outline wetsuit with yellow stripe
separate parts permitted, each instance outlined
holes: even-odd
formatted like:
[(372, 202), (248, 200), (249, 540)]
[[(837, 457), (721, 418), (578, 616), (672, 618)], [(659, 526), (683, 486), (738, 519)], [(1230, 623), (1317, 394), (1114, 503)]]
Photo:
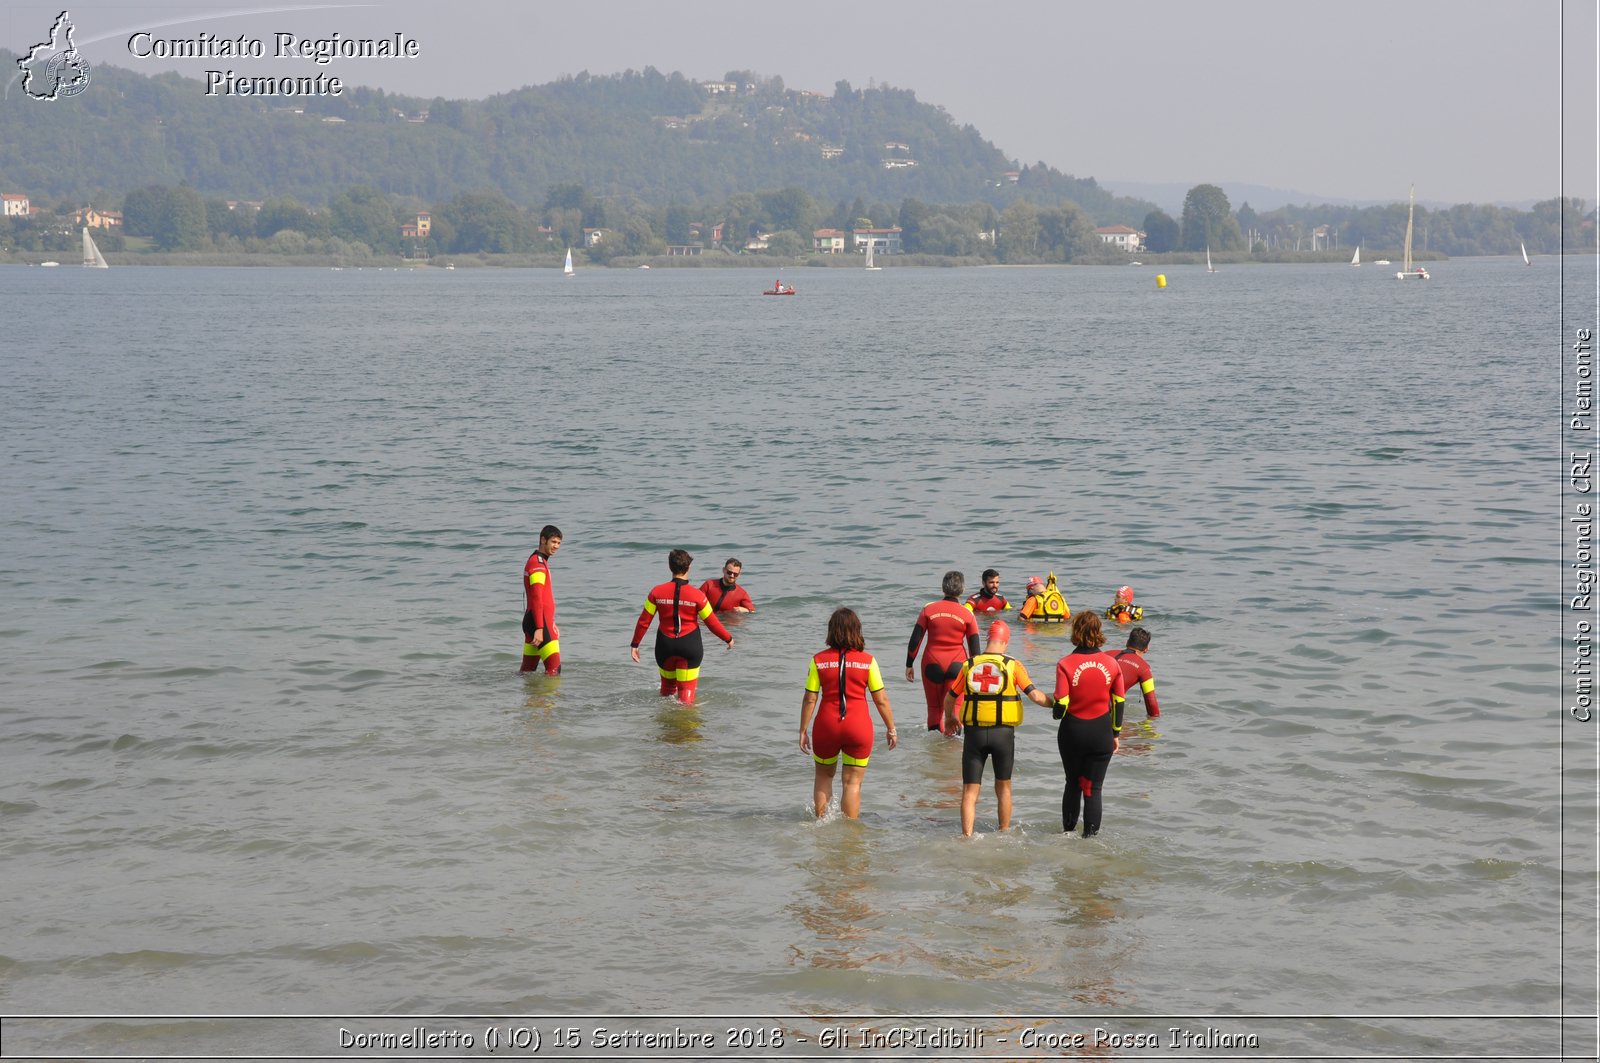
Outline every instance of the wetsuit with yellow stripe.
[(1019, 661), (1002, 653), (983, 652), (964, 662), (957, 678), (950, 686), (951, 691), (963, 695), (960, 713), (964, 738), (962, 762), (964, 785), (981, 784), (985, 759), (993, 757), (996, 781), (1010, 780), (1013, 771), (1015, 727), (1023, 721), (1022, 700), (1034, 687), (1024, 665)]
[[(542, 662), (549, 675), (558, 674), (560, 669), (559, 633), (555, 623), (555, 604), (550, 580), (549, 557), (537, 549), (526, 561), (523, 580), (526, 599), (525, 612), (522, 623), (525, 639), (522, 662), (520, 668), (522, 672), (536, 671)], [(542, 629), (541, 642), (533, 642), (534, 632)]]
[(658, 619), (655, 655), (661, 680), (660, 692), (662, 696), (676, 695), (685, 704), (694, 703), (699, 672), (704, 653), (698, 622), (703, 620), (712, 632), (726, 643), (731, 643), (733, 637), (717, 618), (707, 597), (682, 577), (674, 577), (671, 581), (656, 586), (648, 593), (631, 641), (631, 647), (637, 650), (654, 617)]
[(814, 655), (810, 663), (805, 690), (820, 696), (812, 731), (813, 758), (819, 764), (843, 763), (848, 766), (867, 766), (874, 742), (874, 731), (870, 716), (870, 695), (885, 688), (876, 659), (864, 651), (841, 650), (830, 647)]

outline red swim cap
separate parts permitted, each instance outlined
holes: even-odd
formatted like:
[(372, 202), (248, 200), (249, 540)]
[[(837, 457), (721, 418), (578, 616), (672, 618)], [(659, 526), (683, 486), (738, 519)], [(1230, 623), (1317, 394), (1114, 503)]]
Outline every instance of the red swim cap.
[(1043, 580), (1036, 576), (1030, 576), (1025, 587), (1030, 589), (1036, 586), (1043, 588), (1045, 584)]
[(1117, 594), (1118, 598), (1127, 602), (1131, 602), (1134, 597), (1134, 592), (1131, 586), (1124, 585), (1118, 589)]
[(1010, 633), (1009, 625), (1004, 620), (996, 620), (990, 624), (988, 631), (988, 639), (993, 640), (1000, 638), (1009, 639)]

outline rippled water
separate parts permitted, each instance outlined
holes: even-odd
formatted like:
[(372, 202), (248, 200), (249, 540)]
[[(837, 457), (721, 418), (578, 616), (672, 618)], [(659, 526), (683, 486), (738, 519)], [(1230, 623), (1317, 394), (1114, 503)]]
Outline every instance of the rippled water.
[[(1443, 264), (1425, 286), (1343, 266), (1172, 268), (1161, 292), (1150, 269), (797, 270), (795, 299), (759, 299), (768, 278), (749, 271), (554, 271), (0, 270), (0, 296), (27, 319), (1, 354), (0, 647), (7, 661), (0, 750), (0, 1007), (6, 1014), (709, 1015), (894, 1015), (1058, 1016), (1068, 1029), (1166, 1030), (1166, 1014), (1262, 1037), (1261, 1054), (1549, 1053), (1593, 1041), (1594, 763), (1560, 714), (1559, 272), (1474, 259)], [(1132, 724), (1108, 780), (1104, 834), (1091, 841), (1059, 835), (1060, 769), (1048, 716), (1032, 708), (1018, 738), (1015, 830), (997, 835), (987, 785), (974, 842), (957, 838), (958, 745), (917, 733), (922, 693), (899, 674), (910, 624), (946, 570), (995, 566), (1015, 601), (1026, 576), (1055, 570), (1073, 607), (1101, 607), (1127, 581), (1145, 607), (1164, 716)], [(836, 604), (858, 608), (909, 740), (872, 757), (860, 823), (809, 820), (810, 765), (794, 742), (805, 667)], [(664, 705), (626, 647), (642, 596), (678, 545), (695, 552), (699, 579), (736, 554), (760, 609), (709, 650), (697, 710)], [(236, 1051), (244, 1019), (8, 1023), (6, 1050), (114, 1054)], [(566, 667), (560, 679), (520, 677), (520, 566), (548, 521), (566, 533), (553, 567)], [(1067, 649), (1058, 633), (1029, 632), (1013, 647), (1039, 676)], [(278, 1024), (277, 1051), (329, 1052), (327, 1029)], [(1519, 1019), (1589, 1011), (1589, 1023)]]

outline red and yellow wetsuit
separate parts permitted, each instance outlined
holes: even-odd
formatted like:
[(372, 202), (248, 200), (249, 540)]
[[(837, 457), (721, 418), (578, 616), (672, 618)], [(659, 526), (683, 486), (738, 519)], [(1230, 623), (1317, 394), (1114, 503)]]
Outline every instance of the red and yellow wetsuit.
[(630, 644), (635, 649), (640, 645), (653, 617), (658, 618), (655, 654), (661, 679), (660, 692), (662, 696), (677, 694), (679, 700), (687, 705), (694, 702), (699, 672), (704, 653), (698, 622), (703, 620), (711, 631), (726, 643), (732, 643), (732, 636), (717, 618), (706, 596), (683, 579), (676, 577), (670, 581), (656, 586), (648, 593)]
[(874, 742), (874, 730), (870, 715), (870, 693), (883, 690), (884, 685), (876, 660), (868, 652), (827, 648), (813, 656), (804, 689), (820, 695), (812, 732), (813, 759), (820, 764), (867, 765)]
[(1142, 693), (1147, 715), (1152, 718), (1161, 716), (1156, 695), (1152, 669), (1147, 660), (1141, 653), (1130, 649), (1126, 649), (1115, 655), (1123, 671), (1126, 689), (1130, 692), (1136, 685)]
[(1061, 722), (1056, 736), (1066, 778), (1062, 804), (1063, 830), (1070, 833), (1077, 825), (1081, 798), (1085, 837), (1098, 833), (1101, 824), (1103, 783), (1121, 727), (1126, 688), (1123, 668), (1110, 653), (1078, 647), (1057, 663), (1054, 697)]
[(754, 613), (755, 607), (753, 601), (743, 587), (736, 585), (731, 589), (725, 589), (719, 578), (705, 581), (699, 589), (712, 604), (714, 610), (720, 612), (731, 611), (741, 607)]
[(943, 701), (949, 682), (958, 675), (963, 661), (979, 652), (979, 629), (974, 613), (963, 604), (952, 598), (928, 603), (919, 615), (910, 637), (906, 660), (907, 670), (914, 666), (919, 647), (926, 636), (927, 644), (923, 652), (922, 680), (926, 699), (928, 730), (940, 729), (943, 719)]
[(987, 590), (981, 590), (966, 600), (966, 607), (973, 611), (975, 615), (984, 615), (1009, 609), (1011, 604), (999, 593), (990, 594)]
[[(523, 620), (525, 639), (520, 672), (536, 671), (542, 661), (548, 675), (558, 674), (560, 669), (559, 631), (555, 623), (555, 604), (548, 565), (548, 556), (536, 550), (526, 561), (523, 580), (526, 598), (525, 614)], [(533, 633), (542, 628), (541, 643), (533, 643)]]

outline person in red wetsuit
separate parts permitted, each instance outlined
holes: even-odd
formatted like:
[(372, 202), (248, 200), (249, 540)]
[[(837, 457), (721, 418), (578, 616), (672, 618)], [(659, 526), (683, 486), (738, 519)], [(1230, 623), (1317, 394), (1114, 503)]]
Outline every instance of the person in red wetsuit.
[(562, 543), (562, 534), (559, 528), (552, 524), (541, 529), (538, 549), (525, 562), (523, 581), (526, 599), (522, 626), (525, 639), (520, 672), (536, 672), (542, 662), (548, 675), (558, 675), (561, 666), (558, 628), (555, 622), (555, 602), (550, 580), (549, 562)]
[(631, 641), (631, 657), (636, 662), (640, 661), (639, 646), (654, 617), (658, 619), (655, 656), (661, 678), (660, 693), (663, 697), (675, 695), (682, 704), (693, 704), (704, 650), (698, 623), (703, 620), (708, 628), (731, 649), (734, 639), (717, 618), (705, 595), (688, 584), (687, 576), (693, 558), (686, 550), (675, 549), (667, 556), (672, 579), (651, 589), (648, 593)]
[(801, 706), (799, 745), (802, 752), (810, 753), (814, 761), (814, 813), (819, 819), (829, 810), (833, 779), (841, 760), (843, 764), (841, 811), (846, 818), (859, 818), (861, 786), (874, 742), (874, 730), (867, 704), (869, 695), (885, 725), (890, 750), (898, 745), (892, 710), (876, 660), (865, 649), (859, 617), (852, 609), (840, 607), (830, 616), (825, 648), (811, 659)]
[(742, 571), (742, 563), (736, 558), (730, 558), (724, 563), (721, 578), (706, 580), (699, 589), (711, 603), (716, 612), (753, 613), (757, 609), (747, 591), (736, 583)]
[(982, 577), (982, 585), (980, 591), (967, 599), (966, 606), (979, 616), (1005, 611), (1010, 608), (1010, 603), (999, 593), (1000, 573), (993, 568), (984, 570)]
[(1126, 648), (1117, 654), (1116, 658), (1123, 669), (1126, 689), (1130, 693), (1136, 685), (1141, 691), (1148, 719), (1161, 716), (1155, 692), (1155, 684), (1151, 667), (1144, 655), (1149, 646), (1151, 638), (1150, 632), (1142, 627), (1135, 627), (1130, 631)]
[(965, 586), (963, 573), (951, 570), (944, 575), (941, 587), (945, 598), (926, 605), (917, 618), (909, 642), (906, 659), (906, 678), (908, 682), (916, 681), (915, 660), (925, 638), (926, 646), (922, 651), (922, 678), (927, 710), (927, 729), (941, 730), (944, 714), (944, 696), (948, 683), (959, 675), (961, 663), (979, 652), (979, 630), (974, 613), (960, 601)]
[(1053, 715), (1060, 723), (1056, 739), (1065, 774), (1062, 808), (1063, 831), (1070, 834), (1077, 826), (1081, 802), (1084, 838), (1097, 834), (1101, 825), (1103, 784), (1120, 733), (1125, 696), (1124, 672), (1116, 659), (1102, 650), (1105, 640), (1099, 615), (1083, 610), (1072, 622), (1073, 651), (1057, 663)]

